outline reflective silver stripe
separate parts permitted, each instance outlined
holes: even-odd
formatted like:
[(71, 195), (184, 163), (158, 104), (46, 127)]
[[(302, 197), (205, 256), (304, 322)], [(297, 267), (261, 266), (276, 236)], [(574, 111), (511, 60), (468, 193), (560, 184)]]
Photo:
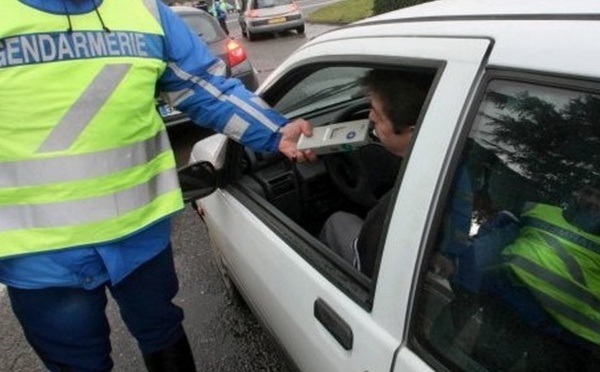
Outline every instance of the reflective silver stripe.
[(172, 106), (176, 106), (178, 105), (185, 100), (190, 97), (194, 94), (193, 90), (189, 89), (186, 89), (182, 90), (164, 93), (167, 97), (169, 102)]
[(274, 132), (278, 131), (279, 126), (276, 125), (265, 116), (262, 113), (239, 98), (235, 96), (231, 96), (230, 101), (260, 121), (261, 123)]
[(510, 262), (513, 265), (525, 271), (546, 282), (561, 291), (579, 300), (588, 304), (596, 311), (600, 313), (600, 300), (589, 292), (577, 285), (557, 274), (531, 261), (517, 255), (511, 255)]
[(530, 226), (545, 231), (562, 238), (587, 249), (595, 253), (600, 254), (600, 244), (594, 242), (580, 235), (568, 230), (547, 222), (538, 218), (532, 217), (526, 217), (523, 221), (526, 226)]
[(179, 185), (175, 169), (169, 169), (164, 171), (145, 183), (120, 192), (104, 196), (80, 200), (44, 204), (40, 205), (19, 205), (0, 208), (0, 233), (14, 230), (72, 226), (98, 222), (131, 212), (148, 204), (158, 196), (177, 189)]
[(200, 78), (200, 77), (189, 74), (174, 63), (169, 63), (169, 66), (176, 75), (183, 80), (189, 81), (199, 86), (219, 100), (224, 101), (228, 101), (242, 110), (254, 118), (266, 127), (272, 131), (275, 132), (280, 128), (259, 111), (242, 100), (234, 96), (228, 96), (207, 81)]
[(586, 286), (585, 278), (578, 263), (569, 253), (556, 238), (548, 234), (549, 233), (542, 232), (542, 235), (547, 244), (552, 248), (562, 261), (564, 263), (572, 277), (579, 283), (584, 286)]
[(162, 26), (161, 22), (160, 13), (158, 9), (157, 0), (144, 0), (144, 5), (156, 20)]
[(208, 70), (209, 73), (216, 76), (225, 76), (226, 74), (227, 69), (226, 65), (222, 60), (218, 59)]
[(244, 120), (237, 115), (233, 115), (233, 116), (226, 125), (223, 131), (223, 135), (224, 134), (236, 141), (240, 141), (241, 137), (246, 130), (249, 126), (249, 123)]
[[(227, 101), (227, 96), (223, 94), (220, 90), (211, 84), (207, 81), (197, 76), (188, 73), (182, 69), (175, 63), (169, 63), (168, 65), (172, 70), (179, 78), (183, 80), (188, 81), (202, 88), (217, 99), (223, 101)], [(193, 92), (192, 88), (187, 90)]]
[(130, 145), (125, 147), (87, 154), (74, 155), (51, 158), (5, 163), (0, 163), (0, 188), (24, 187), (94, 178), (110, 174), (133, 167), (144, 164), (166, 150), (170, 149), (169, 139), (166, 131), (161, 131), (155, 136), (143, 142)]
[(533, 287), (532, 292), (538, 301), (547, 309), (555, 312), (600, 335), (600, 323), (595, 321), (584, 314), (569, 306), (534, 288)]
[(37, 152), (42, 153), (65, 150), (69, 148), (84, 129), (102, 107), (131, 68), (131, 64), (117, 64), (105, 66), (62, 119), (55, 127), (40, 147)]

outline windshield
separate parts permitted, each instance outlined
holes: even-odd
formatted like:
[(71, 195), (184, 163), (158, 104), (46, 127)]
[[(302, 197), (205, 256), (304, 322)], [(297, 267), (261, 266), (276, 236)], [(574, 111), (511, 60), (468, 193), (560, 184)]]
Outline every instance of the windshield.
[(319, 70), (305, 78), (284, 95), (275, 106), (276, 109), (290, 117), (294, 117), (301, 116), (306, 113), (333, 105), (353, 100), (365, 94), (360, 84), (360, 80), (369, 68), (355, 67), (335, 66), (337, 67), (330, 67)]
[(292, 4), (292, 0), (256, 0), (254, 3), (255, 6), (254, 9), (267, 8), (271, 8), (273, 7)]
[(217, 23), (212, 21), (210, 14), (194, 13), (189, 13), (185, 14), (180, 14), (185, 23), (193, 30), (195, 34), (199, 35), (208, 45), (222, 39), (224, 37), (224, 33), (222, 32), (220, 27)]

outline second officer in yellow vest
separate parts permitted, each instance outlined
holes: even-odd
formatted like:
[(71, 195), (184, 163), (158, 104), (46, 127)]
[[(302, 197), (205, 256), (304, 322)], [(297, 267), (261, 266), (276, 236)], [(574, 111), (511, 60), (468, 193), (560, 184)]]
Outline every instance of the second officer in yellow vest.
[(542, 204), (535, 204), (522, 214), (522, 228), (517, 240), (503, 251), (511, 270), (518, 279), (525, 284), (535, 298), (557, 323), (574, 334), (595, 345), (600, 345), (600, 191), (590, 187), (586, 187), (576, 192), (574, 199), (564, 211), (559, 207)]

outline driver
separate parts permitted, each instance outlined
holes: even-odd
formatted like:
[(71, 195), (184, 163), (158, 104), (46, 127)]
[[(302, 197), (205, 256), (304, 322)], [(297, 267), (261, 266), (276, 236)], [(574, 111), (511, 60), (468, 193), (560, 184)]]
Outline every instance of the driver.
[[(398, 157), (404, 157), (407, 153), (419, 114), (425, 100), (431, 81), (430, 77), (402, 71), (388, 70), (371, 70), (362, 78), (362, 84), (370, 98), (371, 108), (369, 118), (373, 125), (375, 135), (386, 149)], [(320, 239), (333, 250), (356, 268), (368, 276), (372, 276), (377, 251), (371, 247), (377, 246), (391, 195), (388, 191), (369, 212), (364, 220), (358, 216), (344, 211), (335, 212), (326, 221), (320, 234)]]

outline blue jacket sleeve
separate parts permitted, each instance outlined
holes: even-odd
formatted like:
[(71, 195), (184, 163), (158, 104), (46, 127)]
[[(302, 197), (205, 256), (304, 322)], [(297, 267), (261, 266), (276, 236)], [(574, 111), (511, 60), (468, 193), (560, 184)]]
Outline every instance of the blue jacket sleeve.
[(469, 172), (465, 164), (461, 164), (458, 169), (451, 192), (452, 197), (447, 206), (444, 214), (443, 229), (443, 238), (440, 244), (440, 252), (450, 259), (454, 259), (462, 254), (470, 246), (470, 235), (473, 201), (473, 195)]
[(158, 0), (162, 26), (166, 38), (165, 57), (168, 64), (166, 71), (159, 79), (158, 88), (175, 108), (188, 114), (195, 123), (210, 128), (258, 151), (276, 151), (281, 135), (277, 130), (288, 122), (287, 118), (271, 108), (259, 97), (247, 90), (239, 80), (225, 77), (226, 67), (224, 62), (214, 56), (203, 41), (189, 29), (185, 23), (163, 3)]

